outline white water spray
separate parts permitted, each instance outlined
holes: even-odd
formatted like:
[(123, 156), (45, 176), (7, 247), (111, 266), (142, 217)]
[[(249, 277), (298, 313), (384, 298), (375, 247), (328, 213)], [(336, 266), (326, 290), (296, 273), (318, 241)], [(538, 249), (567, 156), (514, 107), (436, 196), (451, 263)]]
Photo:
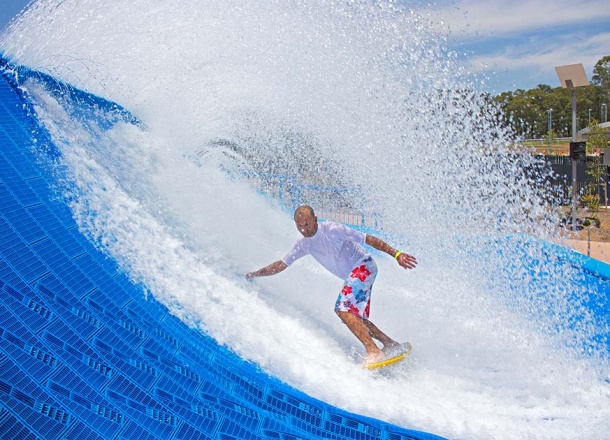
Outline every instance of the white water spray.
[[(1, 38), (0, 49), (18, 63), (45, 71), (78, 87), (122, 104), (144, 122), (141, 128), (122, 123), (109, 130), (85, 127), (65, 112), (73, 103), (53, 100), (35, 81), (26, 85), (37, 106), (38, 115), (60, 147), (71, 207), (81, 228), (176, 315), (292, 385), (331, 404), (405, 426), (455, 438), (601, 438), (610, 426), (609, 386), (599, 378), (608, 372), (603, 355), (581, 356), (582, 343), (598, 330), (576, 303), (586, 291), (578, 282), (578, 272), (555, 266), (536, 245), (523, 252), (500, 237), (524, 232), (551, 238), (556, 220), (535, 178), (523, 170), (540, 166), (532, 156), (511, 150), (512, 133), (495, 125), (495, 112), (477, 96), (455, 57), (443, 50), (443, 40), (416, 11), (379, 1), (174, 1), (150, 1), (49, 0), (36, 2)], [(415, 271), (402, 272), (391, 259), (378, 256), (380, 271), (373, 298), (372, 320), (397, 339), (410, 339), (415, 348), (411, 361), (391, 377), (370, 375), (351, 360), (358, 344), (331, 311), (341, 282), (305, 259), (283, 274), (249, 284), (241, 274), (280, 258), (298, 235), (290, 216), (252, 192), (244, 181), (230, 181), (222, 170), (228, 167), (285, 174), (302, 180), (359, 189), (348, 202), (357, 207), (362, 199), (381, 216), (383, 228), (422, 263)], [(562, 324), (571, 315), (583, 323), (576, 330)]]

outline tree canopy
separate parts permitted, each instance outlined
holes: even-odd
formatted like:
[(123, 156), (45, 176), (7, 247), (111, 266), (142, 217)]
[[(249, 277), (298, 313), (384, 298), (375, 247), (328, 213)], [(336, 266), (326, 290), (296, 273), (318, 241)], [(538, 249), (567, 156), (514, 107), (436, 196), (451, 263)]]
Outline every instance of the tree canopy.
[(592, 83), (597, 85), (601, 87), (603, 92), (606, 94), (606, 98), (610, 98), (610, 55), (608, 55), (599, 60), (594, 67), (592, 79)]
[[(518, 134), (526, 138), (540, 139), (548, 135), (549, 128), (548, 123), (550, 117), (554, 134), (559, 137), (571, 137), (572, 116), (570, 91), (561, 87), (552, 88), (550, 85), (540, 84), (536, 88), (528, 90), (518, 89), (514, 91), (505, 92), (493, 97), (493, 101), (504, 111), (503, 123), (514, 127)], [(604, 121), (604, 108), (602, 104), (608, 105), (610, 98), (610, 54), (599, 60), (595, 66), (591, 80), (591, 85), (577, 88), (577, 117), (579, 129), (587, 127), (593, 119)]]

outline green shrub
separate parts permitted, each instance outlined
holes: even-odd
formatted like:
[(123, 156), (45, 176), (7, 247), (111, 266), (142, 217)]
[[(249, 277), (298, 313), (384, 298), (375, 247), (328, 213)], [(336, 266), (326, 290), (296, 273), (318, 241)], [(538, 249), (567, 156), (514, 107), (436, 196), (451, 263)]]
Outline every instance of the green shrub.
[(582, 196), (581, 200), (582, 206), (593, 212), (598, 212), (600, 204), (600, 200), (598, 195), (592, 194), (589, 194)]

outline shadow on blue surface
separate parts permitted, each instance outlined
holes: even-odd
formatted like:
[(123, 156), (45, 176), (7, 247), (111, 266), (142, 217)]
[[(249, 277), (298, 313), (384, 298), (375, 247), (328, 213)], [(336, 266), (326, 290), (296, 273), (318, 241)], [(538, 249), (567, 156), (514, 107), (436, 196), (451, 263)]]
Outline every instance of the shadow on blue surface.
[(79, 231), (66, 204), (52, 191), (53, 179), (37, 151), (45, 151), (46, 158), (59, 154), (32, 115), (29, 101), (16, 82), (31, 77), (44, 82), (52, 93), (79, 101), (86, 112), (100, 111), (117, 119), (137, 123), (125, 109), (61, 83), (46, 75), (10, 65), (0, 58), (0, 311), (0, 439), (93, 439), (97, 438), (164, 439), (260, 439), (341, 438), (360, 439), (437, 439), (431, 434), (408, 430), (369, 418), (351, 414), (312, 398), (272, 378), (199, 332), (193, 331), (153, 299), (146, 300), (141, 287), (134, 285), (112, 260), (96, 249)]

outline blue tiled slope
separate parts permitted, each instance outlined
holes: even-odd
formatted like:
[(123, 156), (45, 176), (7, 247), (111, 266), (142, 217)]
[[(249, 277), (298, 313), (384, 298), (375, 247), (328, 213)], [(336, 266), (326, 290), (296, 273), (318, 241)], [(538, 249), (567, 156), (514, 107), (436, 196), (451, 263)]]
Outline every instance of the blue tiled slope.
[[(4, 439), (268, 439), (326, 438), (331, 439), (434, 439), (434, 435), (407, 430), (372, 419), (348, 413), (312, 398), (263, 373), (255, 366), (216, 344), (211, 338), (190, 329), (153, 299), (144, 300), (142, 289), (131, 283), (114, 262), (96, 250), (78, 230), (65, 204), (50, 189), (51, 177), (36, 150), (45, 150), (44, 158), (57, 153), (52, 144), (41, 145), (44, 134), (34, 118), (28, 116), (28, 99), (15, 87), (14, 78), (5, 70), (0, 78), (0, 436)], [(58, 93), (83, 93), (34, 72)], [(119, 107), (100, 101), (114, 111)]]

